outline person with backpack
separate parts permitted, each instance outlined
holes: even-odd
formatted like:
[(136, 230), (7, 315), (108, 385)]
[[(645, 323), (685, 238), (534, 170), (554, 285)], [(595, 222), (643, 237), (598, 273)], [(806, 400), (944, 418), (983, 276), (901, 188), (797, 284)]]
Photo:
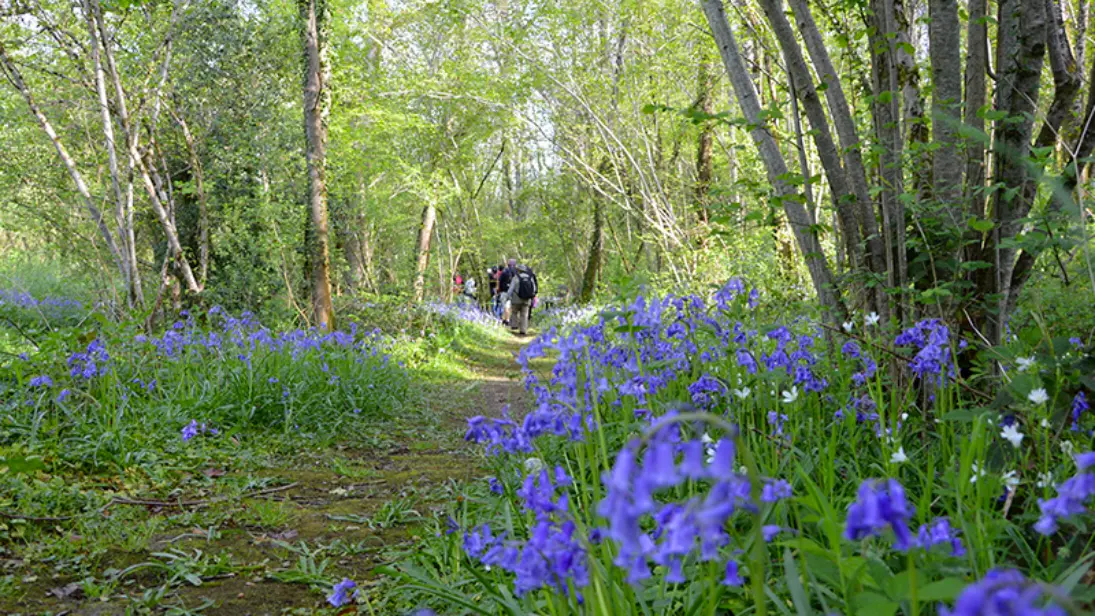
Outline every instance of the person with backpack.
[(527, 335), (529, 315), (531, 307), (535, 300), (538, 293), (538, 283), (535, 273), (526, 265), (522, 264), (515, 267), (515, 272), (510, 282), (509, 295), (511, 306), (511, 329), (519, 332), (522, 336)]

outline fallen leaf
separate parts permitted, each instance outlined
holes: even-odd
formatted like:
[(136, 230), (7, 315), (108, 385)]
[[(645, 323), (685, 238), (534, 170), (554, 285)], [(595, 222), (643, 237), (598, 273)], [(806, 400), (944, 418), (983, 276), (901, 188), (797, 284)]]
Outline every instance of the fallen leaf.
[(204, 475), (210, 478), (220, 477), (226, 474), (226, 471), (222, 469), (215, 469), (209, 468), (202, 471)]
[(83, 593), (82, 587), (77, 583), (73, 582), (62, 586), (50, 589), (47, 594), (60, 599), (72, 598), (76, 599), (81, 597)]

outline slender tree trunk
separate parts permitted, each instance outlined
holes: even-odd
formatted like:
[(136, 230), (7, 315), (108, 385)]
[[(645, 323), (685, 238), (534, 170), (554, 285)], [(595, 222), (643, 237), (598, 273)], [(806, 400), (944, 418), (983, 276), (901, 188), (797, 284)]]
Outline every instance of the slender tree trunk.
[[(1054, 83), (1054, 96), (1034, 143), (1035, 148), (1047, 148), (1053, 146), (1066, 131), (1065, 124), (1073, 108), (1082, 83), (1058, 4), (1056, 0), (1045, 0), (1048, 25), (1047, 46)], [(1031, 248), (1020, 253), (1011, 274), (1006, 309), (1009, 314), (1016, 306), (1020, 292), (1032, 273), (1037, 256), (1042, 250)], [(1055, 188), (1055, 194), (1051, 195), (1049, 209), (1051, 214), (1058, 215), (1064, 210), (1076, 185), (1075, 164), (1071, 159), (1063, 171), (1062, 183)], [(1028, 178), (1023, 193), (1023, 205), (1028, 212), (1037, 195), (1038, 183), (1036, 178)], [(1084, 123), (1079, 129), (1090, 134), (1095, 128)], [(1050, 236), (1053, 231), (1044, 229)], [(1086, 158), (1089, 152), (1080, 157)], [(1084, 134), (1085, 140), (1090, 141)]]
[[(713, 175), (712, 167), (713, 155), (713, 127), (711, 122), (704, 121), (701, 125), (700, 132), (697, 140), (696, 157), (696, 174), (695, 197), (698, 218), (702, 222), (708, 222), (708, 193)], [(706, 57), (699, 64), (698, 86), (699, 90), (696, 105), (698, 110), (707, 115), (712, 115), (714, 111), (713, 82), (712, 68)]]
[(21, 74), (11, 59), (1, 41), (0, 44), (0, 66), (7, 78), (23, 97), (30, 111), (50, 140), (66, 168), (92, 220), (96, 225), (124, 280), (127, 273), (127, 267), (110, 230), (97, 206), (81, 173), (51, 124), (39, 107), (33, 95), (24, 81)]
[(326, 125), (330, 96), (328, 84), (327, 41), (330, 17), (326, 0), (298, 0), (301, 22), (304, 64), (303, 90), (304, 94), (304, 125), (309, 192), (309, 218), (308, 251), (311, 274), (311, 293), (312, 315), (317, 326), (334, 329), (334, 321), (329, 264), (329, 239), (327, 193), (325, 181), (325, 156), (327, 133)]
[[(857, 229), (850, 232), (860, 235), (858, 228), (862, 229), (861, 235), (867, 242), (868, 267), (876, 278), (874, 302), (875, 308), (884, 320), (889, 318), (889, 308), (884, 286), (886, 279), (886, 251), (876, 217), (874, 202), (870, 195), (867, 175), (862, 156), (862, 146), (855, 124), (853, 114), (834, 66), (806, 0), (790, 0), (797, 26), (821, 82), (826, 86), (824, 91), (843, 154), (844, 166), (856, 196), (858, 208), (856, 216)], [(840, 232), (842, 236), (848, 232), (841, 225)]]
[[(878, 193), (882, 214), (886, 253), (886, 269), (889, 273), (891, 287), (904, 290), (907, 275), (905, 207), (901, 199), (904, 183), (902, 173), (902, 138), (899, 124), (901, 116), (898, 100), (898, 79), (896, 59), (896, 47), (891, 36), (896, 30), (893, 0), (871, 0), (872, 25), (870, 38), (874, 102), (872, 110), (874, 128), (879, 152), (879, 185)], [(898, 300), (896, 317), (899, 322), (907, 317), (906, 301)]]
[[(986, 7), (988, 0), (969, 0), (968, 5), (967, 53), (965, 68), (965, 113), (964, 122), (977, 135), (984, 133), (984, 120), (980, 112), (986, 103), (987, 41)], [(968, 205), (969, 214), (976, 218), (984, 218), (985, 210), (984, 186), (985, 182), (985, 143), (982, 139), (974, 137), (966, 140), (965, 201)]]
[(930, 128), (925, 116), (925, 104), (913, 40), (914, 31), (910, 19), (909, 10), (904, 0), (893, 0), (889, 13), (892, 15), (896, 45), (892, 47), (897, 86), (901, 95), (901, 134), (904, 134), (910, 155), (909, 163), (914, 190), (921, 201), (927, 201), (932, 197), (933, 155), (929, 148)]
[(604, 214), (602, 200), (594, 197), (593, 201), (594, 211), (594, 224), (591, 236), (589, 252), (583, 278), (579, 299), (579, 303), (587, 303), (592, 300), (600, 273), (603, 258), (604, 228)]
[(962, 187), (963, 160), (959, 140), (960, 109), (962, 97), (960, 37), (957, 0), (929, 0), (930, 24), (929, 28), (932, 83), (932, 116), (933, 150), (932, 167), (934, 200), (940, 203), (949, 217), (948, 224), (964, 227), (965, 222), (960, 202)]
[(751, 129), (750, 133), (765, 165), (769, 181), (780, 200), (804, 258), (820, 303), (832, 320), (842, 320), (846, 315), (845, 307), (835, 289), (831, 271), (825, 259), (815, 228), (810, 225), (807, 212), (799, 199), (794, 198), (794, 188), (785, 182), (788, 172), (787, 166), (772, 135), (767, 128), (762, 117), (756, 91), (727, 20), (722, 0), (703, 0), (702, 6), (743, 114)]
[(200, 285), (204, 288), (208, 275), (210, 249), (209, 242), (209, 225), (207, 197), (204, 185), (204, 173), (194, 137), (189, 128), (184, 118), (173, 110), (171, 110), (172, 117), (181, 128), (187, 148), (195, 187), (195, 191), (198, 204), (199, 266), (198, 280)]
[(134, 248), (129, 243), (126, 231), (126, 197), (120, 177), (113, 119), (106, 88), (106, 80), (100, 55), (98, 30), (91, 4), (85, 0), (83, 7), (89, 35), (89, 53), (92, 63), (96, 93), (98, 98), (102, 127), (108, 159), (108, 166), (115, 203), (115, 222), (119, 240), (118, 247), (123, 254), (124, 276), (127, 289), (127, 300), (130, 307), (139, 306), (143, 300), (140, 284), (139, 272), (132, 267), (136, 260), (130, 255)]
[(424, 295), (425, 276), (429, 263), (430, 247), (434, 229), (437, 219), (437, 212), (434, 204), (430, 203), (423, 208), (422, 218), (418, 233), (416, 252), (416, 267), (413, 287), (414, 293), (414, 300), (417, 304), (423, 301)]
[(1005, 117), (995, 122), (994, 182), (1002, 184), (1002, 188), (994, 193), (992, 202), (995, 226), (989, 236), (982, 260), (993, 263), (995, 267), (982, 269), (977, 291), (986, 303), (995, 299), (996, 307), (986, 309), (979, 320), (984, 333), (993, 344), (1001, 343), (1008, 316), (1007, 309), (1016, 249), (1003, 245), (1004, 241), (1015, 237), (1020, 230), (1021, 220), (1029, 210), (1023, 189), (1028, 179), (1027, 159), (1030, 154), (1034, 115), (1036, 111), (1048, 32), (1045, 0), (1000, 0), (998, 22), (996, 109), (1005, 113)]
[(850, 263), (857, 270), (863, 265), (862, 238), (856, 212), (858, 208), (857, 197), (853, 191), (843, 168), (840, 154), (832, 135), (827, 117), (792, 29), (780, 0), (759, 0), (784, 54), (789, 72), (810, 124), (814, 142), (831, 189), (831, 197), (842, 228), (846, 231), (843, 235), (844, 247)]

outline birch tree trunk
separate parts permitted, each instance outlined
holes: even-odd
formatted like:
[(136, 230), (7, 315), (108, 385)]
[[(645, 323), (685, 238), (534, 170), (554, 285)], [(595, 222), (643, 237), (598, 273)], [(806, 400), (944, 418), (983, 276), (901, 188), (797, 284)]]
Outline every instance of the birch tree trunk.
[(209, 223), (207, 198), (204, 186), (204, 173), (200, 158), (198, 154), (196, 142), (185, 119), (173, 109), (170, 114), (182, 130), (190, 161), (198, 204), (199, 265), (198, 282), (204, 288), (207, 281), (209, 264), (210, 247), (209, 240)]
[(832, 320), (842, 320), (847, 315), (843, 303), (836, 291), (830, 268), (827, 263), (814, 227), (810, 225), (809, 216), (792, 186), (786, 183), (788, 168), (772, 135), (761, 118), (761, 111), (756, 91), (727, 20), (722, 0), (703, 0), (702, 7), (723, 61), (724, 66), (745, 118), (751, 128), (750, 133), (764, 163), (769, 181), (784, 210), (804, 258), (820, 303)]
[(0, 43), (0, 67), (9, 81), (24, 98), (29, 110), (53, 145), (75, 185), (78, 193), (93, 222), (98, 228), (120, 274), (125, 278), (128, 270), (111, 232), (93, 198), (82, 174), (48, 119), (41, 110), (18, 69), (12, 61), (1, 41)]
[(416, 267), (413, 288), (415, 304), (423, 301), (424, 295), (425, 276), (429, 263), (431, 241), (437, 218), (436, 206), (429, 202), (424, 208), (418, 234), (416, 250)]
[(327, 133), (326, 125), (330, 95), (328, 87), (329, 71), (327, 60), (327, 40), (330, 18), (326, 0), (297, 0), (300, 12), (304, 62), (303, 91), (304, 129), (306, 141), (306, 159), (308, 172), (309, 200), (308, 253), (310, 269), (312, 315), (317, 327), (334, 329), (334, 315), (329, 267), (329, 239), (327, 194), (325, 172), (325, 156)]
[(950, 224), (962, 227), (965, 223), (961, 205), (963, 161), (958, 135), (961, 102), (962, 98), (960, 37), (957, 0), (929, 0), (930, 21), (929, 30), (932, 83), (932, 123), (933, 153), (932, 157), (933, 199), (942, 205), (942, 211), (947, 213)]

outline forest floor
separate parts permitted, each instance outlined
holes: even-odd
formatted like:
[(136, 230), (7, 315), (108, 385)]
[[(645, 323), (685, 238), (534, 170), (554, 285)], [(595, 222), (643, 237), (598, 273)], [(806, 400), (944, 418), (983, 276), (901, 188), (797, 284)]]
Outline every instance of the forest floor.
[[(515, 355), (528, 340), (497, 333), (493, 336), (456, 341), (447, 351), (464, 367), (459, 377), (444, 373), (415, 375), (425, 412), (382, 428), (387, 437), (370, 446), (350, 437), (327, 447), (269, 452), (259, 460), (241, 461), (234, 470), (231, 463), (203, 469), (207, 488), (172, 500), (128, 505), (139, 510), (146, 537), (131, 537), (123, 530), (113, 546), (81, 561), (78, 548), (70, 558), (0, 557), (0, 580), (8, 580), (8, 592), (0, 592), (0, 614), (116, 614), (139, 613), (253, 615), (292, 613), (309, 614), (326, 607), (324, 589), (344, 576), (356, 581), (373, 613), (392, 613), (385, 590), (392, 584), (375, 570), (401, 559), (426, 532), (436, 532), (436, 516), (461, 493), (460, 483), (483, 475), (481, 451), (462, 440), (468, 416), (498, 414), (507, 403), (519, 417), (526, 397)], [(103, 518), (115, 516), (124, 528), (124, 506), (106, 508)], [(66, 538), (79, 545), (82, 537)], [(244, 478), (249, 489), (238, 488)]]

